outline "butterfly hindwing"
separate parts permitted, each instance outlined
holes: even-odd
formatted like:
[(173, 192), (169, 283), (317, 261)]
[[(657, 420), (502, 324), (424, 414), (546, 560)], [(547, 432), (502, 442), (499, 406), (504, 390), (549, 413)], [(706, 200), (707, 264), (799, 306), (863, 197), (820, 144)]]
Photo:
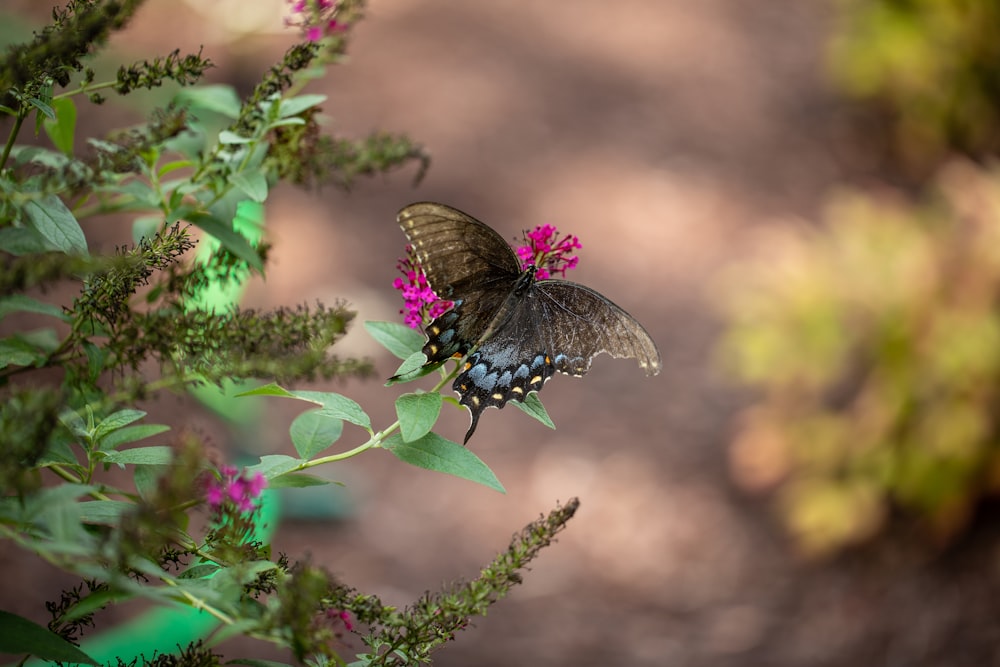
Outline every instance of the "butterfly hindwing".
[(544, 323), (540, 335), (547, 341), (546, 350), (552, 357), (556, 370), (569, 375), (582, 376), (589, 370), (593, 358), (600, 353), (606, 353), (616, 358), (635, 358), (647, 375), (657, 375), (661, 368), (660, 354), (650, 336), (635, 318), (605, 297), (588, 287), (564, 280), (543, 280), (534, 284), (529, 301), (537, 302), (537, 319)]
[(522, 401), (530, 391), (539, 391), (555, 371), (581, 377), (589, 370), (593, 357), (603, 352), (619, 358), (635, 358), (648, 375), (658, 374), (661, 364), (659, 353), (645, 329), (630, 315), (596, 291), (570, 281), (551, 279), (534, 281), (534, 267), (521, 272), (519, 259), (499, 234), (469, 215), (442, 204), (416, 203), (401, 210), (398, 222), (411, 242), (430, 285), (439, 296), (456, 304), (427, 327), (428, 340), (423, 349), (429, 364), (468, 355), (452, 387), (472, 415), (466, 443), (475, 430), (482, 411), (489, 407), (502, 408), (509, 400)]

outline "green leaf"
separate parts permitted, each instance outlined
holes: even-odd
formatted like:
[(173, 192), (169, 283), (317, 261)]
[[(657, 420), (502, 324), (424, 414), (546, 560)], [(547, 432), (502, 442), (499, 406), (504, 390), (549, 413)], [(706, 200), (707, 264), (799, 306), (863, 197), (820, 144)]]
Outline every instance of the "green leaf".
[(128, 427), (124, 427), (110, 433), (98, 442), (99, 449), (106, 451), (114, 450), (124, 444), (138, 441), (170, 430), (170, 426), (158, 424), (144, 424)]
[(301, 391), (293, 391), (292, 394), (297, 398), (313, 402), (322, 405), (321, 412), (328, 416), (344, 420), (364, 428), (371, 432), (371, 422), (370, 418), (357, 402), (340, 394), (329, 392)]
[(38, 98), (32, 97), (27, 101), (48, 119), (55, 119), (55, 112), (50, 105)]
[(88, 544), (88, 536), (83, 527), (79, 505), (73, 498), (59, 497), (55, 501), (46, 503), (38, 516), (39, 523), (45, 526), (54, 543), (61, 543), (60, 547), (68, 545), (82, 546)]
[(183, 89), (174, 98), (179, 101), (188, 102), (193, 107), (218, 113), (226, 117), (234, 120), (239, 117), (241, 105), (239, 97), (231, 86), (219, 84), (193, 87)]
[(220, 566), (214, 563), (202, 563), (189, 568), (180, 574), (178, 578), (183, 579), (199, 579), (207, 577), (220, 569)]
[(400, 434), (392, 434), (382, 446), (402, 461), (421, 468), (448, 474), (478, 483), (505, 494), (505, 490), (490, 468), (470, 450), (432, 432), (413, 442), (404, 442)]
[(29, 654), (45, 660), (67, 663), (77, 663), (99, 665), (97, 661), (60, 636), (33, 622), (20, 616), (4, 611), (0, 611), (0, 653), (15, 654)]
[(0, 230), (0, 249), (17, 256), (33, 253), (47, 252), (51, 250), (47, 241), (36, 231), (32, 228), (24, 227), (7, 227)]
[(538, 397), (536, 392), (529, 392), (524, 401), (509, 401), (515, 406), (527, 414), (550, 428), (555, 429), (556, 427), (554, 423), (549, 416), (545, 408)]
[(364, 327), (376, 342), (380, 344), (397, 357), (404, 360), (421, 351), (425, 341), (425, 337), (417, 331), (403, 324), (386, 321), (365, 321)]
[(266, 455), (259, 458), (261, 462), (253, 466), (248, 467), (247, 470), (261, 473), (269, 481), (277, 477), (292, 471), (299, 467), (305, 461), (285, 455)]
[(269, 480), (268, 488), (302, 488), (306, 487), (328, 485), (334, 482), (330, 480), (310, 474), (296, 472), (285, 473)]
[(321, 412), (326, 416), (347, 421), (371, 431), (371, 420), (358, 403), (337, 393), (309, 391), (289, 391), (274, 383), (270, 383), (238, 394), (236, 396), (271, 396), (296, 399), (310, 402), (322, 406)]
[(102, 460), (106, 463), (114, 463), (121, 466), (128, 465), (169, 465), (173, 460), (174, 456), (172, 447), (161, 445), (106, 452)]
[(108, 357), (108, 353), (104, 348), (97, 345), (88, 340), (81, 341), (88, 363), (88, 379), (92, 382), (96, 382), (99, 376), (103, 372)]
[(70, 253), (88, 254), (87, 243), (82, 230), (72, 213), (56, 195), (50, 194), (38, 200), (30, 200), (24, 207), (27, 225), (45, 239), (50, 249)]
[(134, 409), (124, 409), (109, 415), (99, 422), (95, 430), (94, 435), (94, 439), (99, 439), (111, 432), (145, 417), (147, 413), (143, 411)]
[(442, 402), (442, 394), (435, 392), (429, 393), (412, 393), (404, 394), (397, 398), (395, 402), (396, 411), (400, 424), (400, 433), (404, 441), (411, 442), (421, 438), (431, 430), (436, 422), (440, 413)]
[(332, 416), (322, 410), (310, 410), (299, 415), (292, 423), (289, 430), (291, 439), (298, 454), (304, 459), (310, 459), (329, 447), (341, 437), (343, 430), (343, 420)]
[(291, 116), (295, 116), (312, 107), (322, 103), (327, 99), (327, 95), (315, 94), (306, 94), (282, 100), (281, 102), (279, 115), (283, 118), (287, 118)]
[(248, 144), (253, 142), (254, 138), (243, 137), (229, 130), (224, 130), (219, 133), (219, 143), (229, 145)]
[(42, 361), (46, 358), (46, 354), (20, 337), (16, 335), (6, 339), (0, 340), (0, 368), (4, 368), (10, 365), (21, 366), (30, 366)]
[(169, 467), (165, 465), (140, 465), (135, 466), (133, 475), (133, 479), (138, 493), (144, 500), (150, 500), (157, 491), (159, 479), (168, 472)]
[(251, 267), (259, 271), (263, 271), (263, 264), (257, 252), (246, 238), (234, 230), (232, 224), (224, 222), (206, 213), (193, 213), (186, 219), (216, 238), (232, 253), (246, 262)]
[(252, 200), (259, 203), (263, 202), (267, 199), (268, 191), (268, 186), (267, 181), (264, 175), (261, 171), (253, 170), (255, 171), (247, 171), (234, 174), (230, 177), (231, 183), (235, 186)]
[(71, 319), (60, 306), (55, 305), (42, 302), (28, 296), (21, 294), (17, 294), (0, 298), (0, 320), (12, 312), (30, 312), (53, 316), (67, 323)]
[[(168, 162), (164, 164), (158, 169), (157, 174), (161, 178), (173, 171), (180, 169), (191, 167), (195, 165), (194, 161), (185, 159)], [(188, 179), (182, 179), (183, 182), (188, 182)]]
[(43, 126), (54, 146), (67, 156), (72, 156), (77, 114), (75, 105), (70, 97), (52, 100), (52, 107), (55, 114), (55, 118), (46, 118), (43, 122)]
[(134, 503), (112, 500), (101, 500), (99, 501), (86, 501), (78, 503), (81, 520), (85, 523), (112, 526), (119, 525), (122, 515), (135, 507)]
[[(291, 392), (281, 387), (275, 383), (269, 383), (269, 384), (261, 386), (236, 394), (236, 397), (261, 396), (269, 396), (291, 398), (300, 398)], [(310, 400), (308, 399), (299, 399), (302, 400)]]
[(398, 368), (395, 374), (386, 381), (385, 386), (391, 386), (395, 384), (409, 382), (432, 373), (442, 366), (447, 360), (442, 361), (431, 364), (427, 364), (427, 359), (423, 352), (418, 352), (414, 353), (404, 361)]

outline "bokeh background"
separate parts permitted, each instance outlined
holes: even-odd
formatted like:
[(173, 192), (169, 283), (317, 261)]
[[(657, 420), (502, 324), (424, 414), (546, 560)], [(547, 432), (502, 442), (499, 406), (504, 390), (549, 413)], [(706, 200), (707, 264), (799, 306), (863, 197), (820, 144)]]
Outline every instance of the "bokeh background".
[[(266, 280), (251, 284), (243, 303), (257, 308), (347, 299), (362, 320), (397, 319), (401, 303), (391, 284), (404, 241), (394, 214), (413, 200), (441, 201), (470, 212), (509, 238), (544, 222), (579, 236), (584, 246), (573, 279), (598, 289), (643, 322), (664, 355), (662, 375), (647, 379), (633, 362), (600, 357), (585, 380), (556, 377), (541, 396), (558, 428), (553, 432), (514, 409), (486, 412), (470, 445), (498, 474), (508, 494), (405, 466), (383, 452), (372, 452), (323, 472), (347, 487), (288, 496), (274, 548), (325, 566), (351, 584), (401, 606), (453, 579), (473, 577), (518, 528), (561, 501), (579, 496), (582, 507), (556, 545), (545, 551), (513, 594), (436, 656), (441, 665), (1000, 665), (1000, 547), (989, 503), (995, 478), (994, 260), (987, 256), (953, 299), (973, 331), (962, 340), (907, 338), (905, 327), (933, 320), (956, 267), (969, 265), (950, 243), (958, 236), (981, 248), (996, 240), (998, 181), (971, 161), (939, 171), (955, 154), (980, 159), (995, 150), (994, 102), (980, 92), (997, 81), (997, 12), (981, 3), (864, 2), (699, 0), (458, 3), (441, 0), (371, 0), (367, 18), (354, 29), (349, 60), (309, 89), (330, 96), (324, 107), (332, 132), (357, 137), (377, 128), (406, 133), (434, 156), (427, 178), (414, 188), (415, 169), (309, 193), (281, 186), (268, 202), (268, 234), (275, 247)], [(112, 40), (111, 53), (122, 60), (201, 48), (217, 65), (208, 78), (246, 93), (296, 36), (280, 29), (283, 3), (149, 0), (131, 26)], [(178, 396), (148, 406), (156, 420), (197, 428), (232, 456), (287, 452), (288, 406), (263, 402), (263, 417), (228, 426), (209, 410)], [(959, 386), (915, 372), (896, 377), (891, 396), (857, 390), (889, 359), (914, 369), (940, 346), (972, 350), (954, 372)], [(933, 432), (951, 449), (920, 464), (890, 455), (928, 441), (909, 419), (943, 395), (963, 412), (942, 414)], [(368, 409), (377, 425), (391, 423), (396, 392), (376, 379), (332, 384)], [(80, 113), (93, 132), (139, 121), (146, 109), (112, 104)], [(6, 564), (24, 573), (0, 597), (59, 588), (47, 574), (5, 552)], [(356, 325), (342, 352), (373, 357), (380, 376), (389, 377), (397, 364)], [(89, 223), (88, 232), (112, 246), (130, 233), (128, 220)], [(12, 27), (44, 20), (34, 2), (7, 2)], [(886, 218), (898, 219), (897, 235), (826, 234), (826, 229), (879, 229)], [(459, 440), (468, 416), (448, 410), (438, 430)], [(901, 349), (868, 342), (883, 327), (903, 331)], [(896, 284), (922, 286), (888, 304), (873, 296)], [(232, 652), (282, 660), (270, 647), (244, 642)], [(884, 425), (857, 456), (858, 423)], [(896, 249), (913, 246), (919, 256), (894, 273)], [(925, 205), (940, 222), (924, 233)], [(873, 317), (898, 308), (912, 319)], [(938, 482), (957, 459), (945, 493)], [(918, 491), (899, 494), (900, 476)]]

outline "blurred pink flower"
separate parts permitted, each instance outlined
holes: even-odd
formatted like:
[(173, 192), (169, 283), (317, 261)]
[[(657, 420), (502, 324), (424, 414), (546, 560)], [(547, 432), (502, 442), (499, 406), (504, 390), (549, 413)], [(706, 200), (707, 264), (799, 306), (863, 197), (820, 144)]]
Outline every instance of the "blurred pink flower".
[(256, 500), (261, 496), (262, 492), (267, 485), (267, 479), (258, 471), (250, 472), (245, 470), (239, 474), (236, 468), (228, 466), (222, 466), (219, 471), (220, 477), (210, 476), (206, 484), (205, 497), (206, 502), (212, 510), (219, 511), (228, 502), (240, 512), (250, 512), (256, 508)]

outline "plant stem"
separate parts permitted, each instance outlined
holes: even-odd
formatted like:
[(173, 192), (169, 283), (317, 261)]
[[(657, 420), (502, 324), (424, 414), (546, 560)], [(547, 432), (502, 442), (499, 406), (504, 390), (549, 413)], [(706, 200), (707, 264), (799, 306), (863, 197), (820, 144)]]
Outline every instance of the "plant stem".
[(15, 118), (15, 122), (12, 128), (5, 146), (2, 156), (0, 156), (0, 171), (4, 168), (14, 145), (17, 136), (27, 114), (23, 107), (18, 112)]

